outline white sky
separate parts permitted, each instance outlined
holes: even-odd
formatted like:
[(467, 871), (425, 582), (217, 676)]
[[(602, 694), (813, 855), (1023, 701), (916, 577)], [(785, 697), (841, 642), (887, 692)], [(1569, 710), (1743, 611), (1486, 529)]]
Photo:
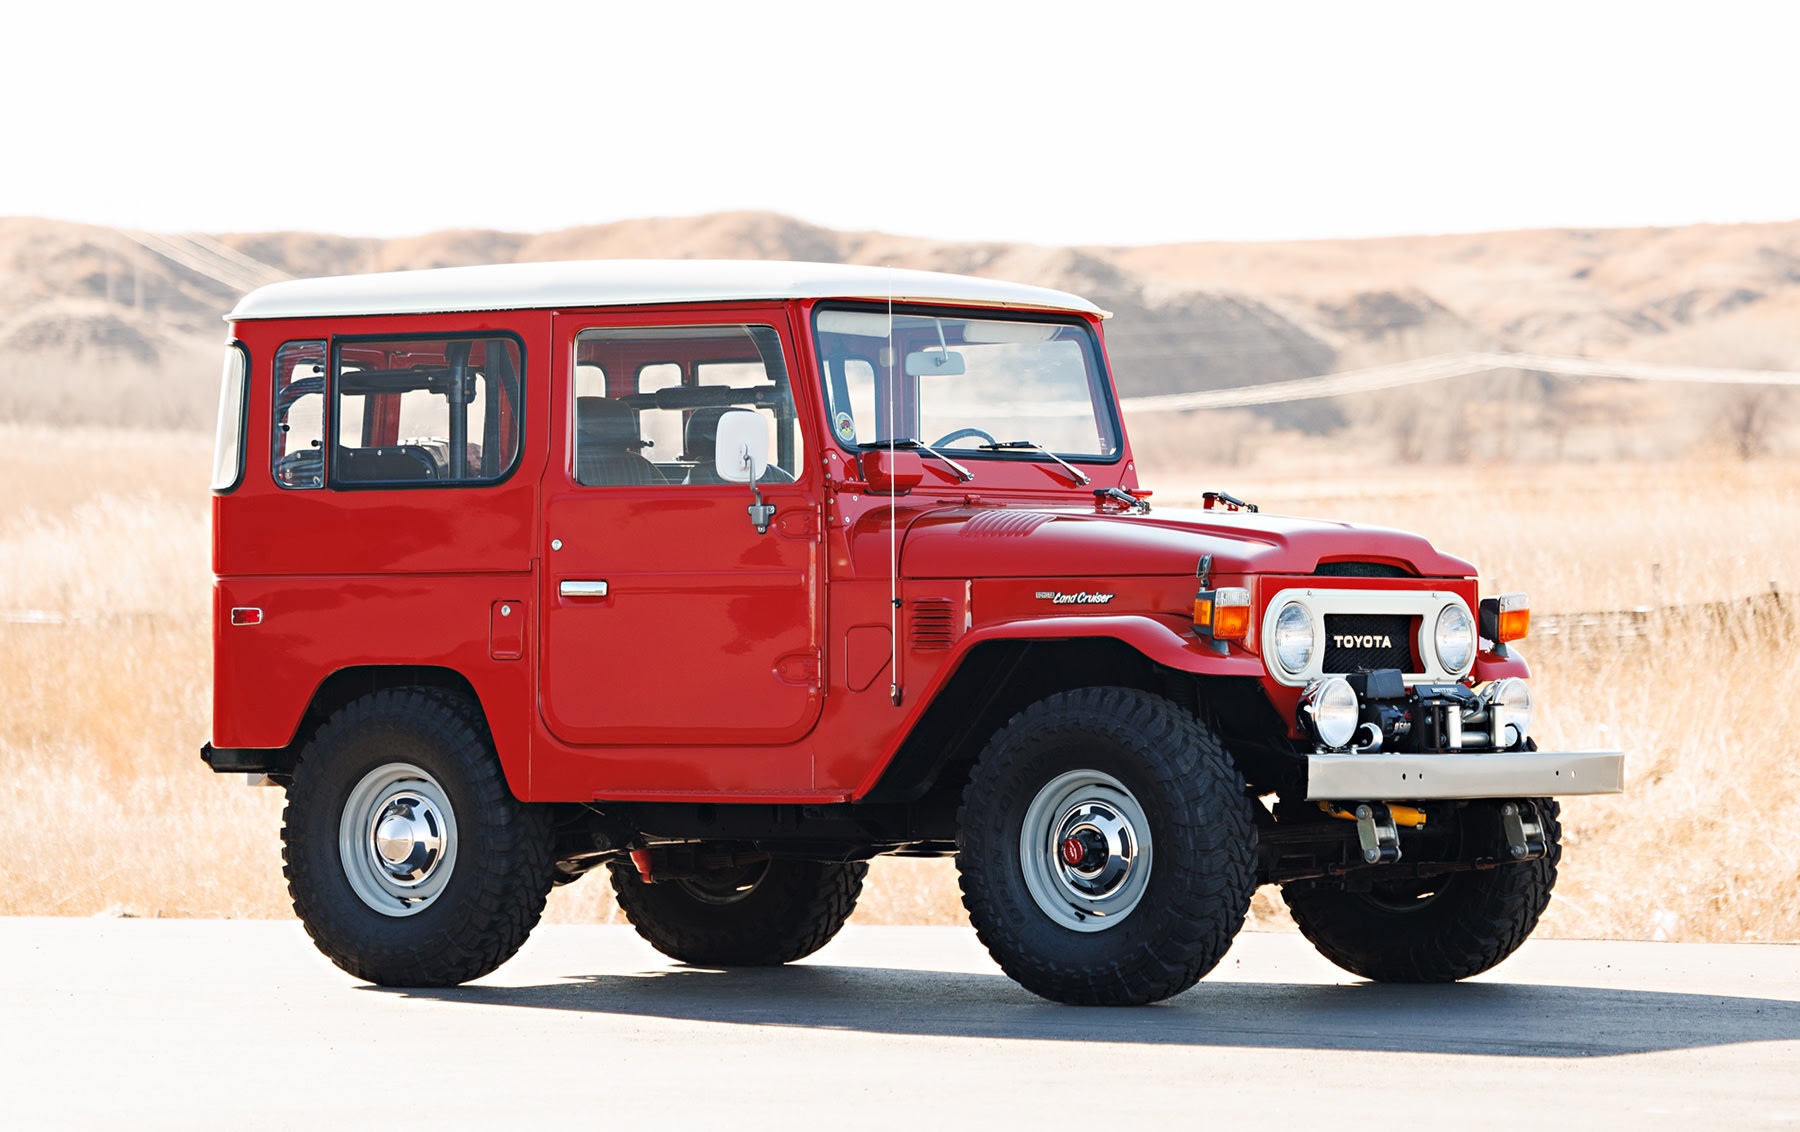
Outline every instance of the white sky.
[(393, 236), (461, 226), (537, 231), (637, 217), (767, 208), (830, 226), (952, 238), (1125, 244), (1800, 218), (1800, 86), (1795, 86), (1800, 4), (1606, 3), (1055, 4), (915, 3), (397, 3), (383, 2), (77, 4), (8, 0), (0, 19), (0, 215), (37, 215), (163, 230), (238, 231), (292, 229)]

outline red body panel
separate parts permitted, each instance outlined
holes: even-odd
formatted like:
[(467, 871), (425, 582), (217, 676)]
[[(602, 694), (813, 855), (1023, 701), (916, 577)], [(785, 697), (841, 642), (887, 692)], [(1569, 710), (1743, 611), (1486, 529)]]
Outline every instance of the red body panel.
[[(221, 748), (287, 745), (316, 690), (335, 671), (361, 665), (434, 665), (460, 672), (482, 700), (513, 790), (526, 800), (840, 801), (865, 794), (970, 649), (994, 639), (1115, 638), (1165, 666), (1198, 673), (1265, 678), (1255, 636), (1221, 654), (1191, 630), (1197, 563), (1212, 554), (1214, 585), (1252, 585), (1259, 619), (1269, 596), (1334, 558), (1401, 563), (1423, 578), (1355, 580), (1358, 588), (1448, 588), (1475, 604), (1474, 568), (1405, 533), (1249, 513), (1100, 514), (1093, 489), (1139, 486), (1128, 445), (1114, 461), (1082, 464), (1088, 486), (1045, 460), (984, 460), (966, 485), (937, 460), (923, 458), (921, 482), (901, 496), (871, 494), (859, 463), (827, 437), (806, 302), (775, 303), (246, 322), (234, 328), (252, 358), (246, 469), (241, 486), (214, 500), (215, 680), (213, 743)], [(281, 342), (351, 335), (464, 335), (505, 330), (524, 341), (522, 451), (516, 470), (499, 485), (377, 490), (281, 490), (270, 475), (271, 361)], [(751, 529), (747, 485), (581, 486), (573, 476), (574, 335), (587, 328), (747, 322), (775, 326), (783, 341), (807, 458), (794, 482), (762, 485), (778, 519), (765, 536)], [(1524, 663), (1483, 656), (1476, 676), (1519, 675)], [(560, 584), (605, 579), (606, 597), (563, 597)], [(1271, 698), (1291, 718), (1295, 691), (1264, 679)], [(230, 608), (263, 608), (262, 625), (231, 626)], [(922, 605), (935, 611), (928, 640), (906, 619)], [(391, 444), (386, 417), (372, 426)]]

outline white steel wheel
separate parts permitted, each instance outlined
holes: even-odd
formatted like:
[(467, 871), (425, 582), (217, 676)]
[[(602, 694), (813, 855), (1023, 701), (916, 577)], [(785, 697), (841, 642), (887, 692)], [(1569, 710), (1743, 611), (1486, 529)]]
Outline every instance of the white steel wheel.
[(371, 909), (389, 917), (409, 917), (425, 910), (442, 894), (454, 870), (458, 839), (454, 812), (444, 788), (429, 773), (411, 763), (386, 763), (368, 772), (348, 794), (339, 823), (339, 855), (344, 874), (355, 894)]
[(1028, 807), (1020, 830), (1020, 862), (1026, 887), (1038, 907), (1057, 925), (1078, 932), (1102, 932), (1120, 925), (1139, 904), (1149, 884), (1153, 851), (1149, 822), (1138, 800), (1118, 779), (1096, 770), (1083, 769), (1063, 773), (1042, 786)]

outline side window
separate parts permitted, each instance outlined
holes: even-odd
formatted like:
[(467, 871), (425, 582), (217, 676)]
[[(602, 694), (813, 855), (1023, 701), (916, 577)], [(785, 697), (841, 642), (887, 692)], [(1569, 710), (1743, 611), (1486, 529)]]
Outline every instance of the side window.
[(272, 448), (272, 474), (278, 486), (291, 489), (310, 489), (323, 487), (323, 425), (325, 344), (323, 340), (285, 342), (276, 353), (274, 367), (274, 422)]
[(769, 426), (771, 465), (762, 482), (792, 482), (799, 476), (805, 452), (778, 333), (769, 326), (732, 325), (724, 326), (584, 330), (576, 339), (575, 478), (583, 485), (699, 485), (723, 483), (715, 468), (718, 419), (731, 410), (755, 410)]
[(226, 346), (221, 379), (221, 390), (216, 432), (211, 488), (214, 492), (225, 493), (235, 488), (240, 481), (244, 470), (245, 412), (249, 374), (249, 362), (247, 352), (241, 343), (233, 342)]
[(331, 477), (335, 485), (378, 485), (475, 484), (496, 482), (513, 467), (519, 448), (522, 353), (516, 339), (498, 336), (425, 339), (340, 340), (336, 342)]

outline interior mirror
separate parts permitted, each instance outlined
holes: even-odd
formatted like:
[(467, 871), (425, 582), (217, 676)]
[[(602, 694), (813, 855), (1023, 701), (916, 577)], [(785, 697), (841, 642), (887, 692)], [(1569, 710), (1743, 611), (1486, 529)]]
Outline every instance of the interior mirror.
[(760, 414), (751, 410), (730, 410), (719, 418), (716, 435), (715, 470), (721, 480), (736, 483), (748, 483), (760, 480), (767, 470), (769, 459), (769, 428), (767, 420)]
[(911, 377), (930, 376), (956, 376), (965, 374), (964, 359), (962, 353), (943, 349), (931, 349), (908, 354), (905, 359), (905, 373)]

